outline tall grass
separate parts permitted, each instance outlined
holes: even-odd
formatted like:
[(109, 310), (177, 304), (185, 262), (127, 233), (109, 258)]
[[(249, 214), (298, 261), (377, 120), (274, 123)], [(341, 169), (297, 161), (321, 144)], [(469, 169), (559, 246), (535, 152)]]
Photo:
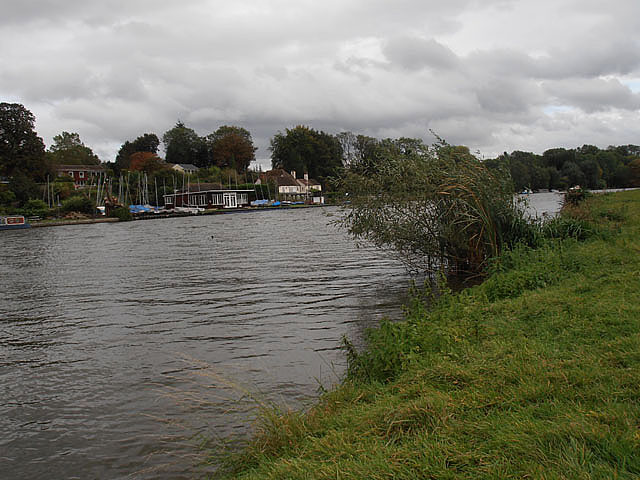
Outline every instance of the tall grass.
[(585, 238), (549, 238), (536, 248), (520, 245), (492, 260), (487, 281), (458, 293), (445, 293), (429, 307), (418, 297), (409, 305), (403, 322), (386, 322), (369, 334), (369, 344), (364, 352), (349, 351), (350, 368), (348, 377), (338, 389), (328, 393), (306, 414), (285, 414), (270, 417), (262, 436), (237, 458), (230, 476), (241, 479), (410, 479), (421, 478), (446, 479), (640, 479), (640, 261), (640, 191), (593, 198), (563, 219), (568, 224), (577, 219), (596, 233)]

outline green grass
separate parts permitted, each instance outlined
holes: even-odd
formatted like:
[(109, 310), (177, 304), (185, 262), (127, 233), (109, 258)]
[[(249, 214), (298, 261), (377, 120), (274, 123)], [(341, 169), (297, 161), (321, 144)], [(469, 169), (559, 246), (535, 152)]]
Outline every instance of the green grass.
[(446, 294), (428, 309), (420, 299), (413, 302), (402, 322), (387, 322), (370, 333), (368, 350), (351, 354), (348, 378), (337, 389), (324, 395), (315, 407), (305, 413), (265, 410), (253, 440), (244, 451), (231, 457), (219, 474), (224, 478), (267, 479), (640, 479), (640, 191), (593, 197), (568, 213), (596, 233), (585, 239), (551, 240), (536, 250), (520, 248), (506, 254), (493, 265), (490, 277), (482, 284), (457, 294)]

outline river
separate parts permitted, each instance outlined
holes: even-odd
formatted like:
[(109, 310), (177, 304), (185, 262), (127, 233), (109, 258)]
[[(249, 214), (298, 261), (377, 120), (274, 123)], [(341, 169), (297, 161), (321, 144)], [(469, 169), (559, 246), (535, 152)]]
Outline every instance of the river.
[(241, 213), (112, 224), (72, 226), (4, 232), (0, 236), (0, 325), (2, 329), (0, 344), (0, 479), (68, 478), (192, 478), (194, 433), (224, 439), (245, 433), (257, 402), (272, 402), (297, 409), (316, 397), (318, 388), (333, 385), (344, 371), (345, 361), (338, 347), (342, 336), (359, 339), (364, 329), (377, 323), (384, 315), (397, 316), (410, 279), (398, 262), (371, 248), (359, 248), (332, 224), (336, 208)]
[[(366, 328), (376, 325), (383, 316), (398, 317), (411, 278), (396, 260), (372, 248), (358, 247), (332, 223), (339, 211), (334, 208), (253, 212), (111, 224), (84, 225), (2, 232), (0, 239), (0, 479), (54, 478), (59, 479), (193, 478), (198, 457), (194, 445), (202, 438), (219, 439), (220, 444), (247, 434), (258, 403), (300, 408), (316, 399), (318, 390), (335, 384), (344, 372), (345, 358), (339, 347), (342, 335), (359, 342)], [(539, 213), (558, 210), (557, 194), (529, 195), (533, 209)]]

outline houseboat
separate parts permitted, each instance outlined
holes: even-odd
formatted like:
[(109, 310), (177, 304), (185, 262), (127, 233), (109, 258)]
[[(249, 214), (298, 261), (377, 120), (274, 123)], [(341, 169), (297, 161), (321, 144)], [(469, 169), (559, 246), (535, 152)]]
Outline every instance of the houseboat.
[(31, 226), (27, 223), (24, 216), (0, 216), (0, 230), (8, 230), (28, 228)]
[(236, 189), (224, 189), (220, 184), (202, 184), (194, 186), (190, 186), (188, 190), (178, 190), (171, 194), (164, 194), (164, 200), (165, 208), (178, 210), (187, 208), (202, 211), (205, 209), (220, 208), (228, 209), (233, 208), (244, 207), (249, 205), (249, 195), (254, 190)]

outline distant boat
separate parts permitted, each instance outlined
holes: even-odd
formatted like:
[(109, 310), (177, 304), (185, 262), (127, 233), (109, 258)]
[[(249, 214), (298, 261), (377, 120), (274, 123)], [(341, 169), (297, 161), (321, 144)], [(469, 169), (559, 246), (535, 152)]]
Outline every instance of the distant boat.
[(527, 188), (523, 189), (523, 191), (519, 192), (524, 195), (531, 194), (533, 193), (531, 189)]
[(29, 222), (27, 223), (24, 216), (0, 216), (0, 230), (8, 230), (19, 229), (30, 228)]

